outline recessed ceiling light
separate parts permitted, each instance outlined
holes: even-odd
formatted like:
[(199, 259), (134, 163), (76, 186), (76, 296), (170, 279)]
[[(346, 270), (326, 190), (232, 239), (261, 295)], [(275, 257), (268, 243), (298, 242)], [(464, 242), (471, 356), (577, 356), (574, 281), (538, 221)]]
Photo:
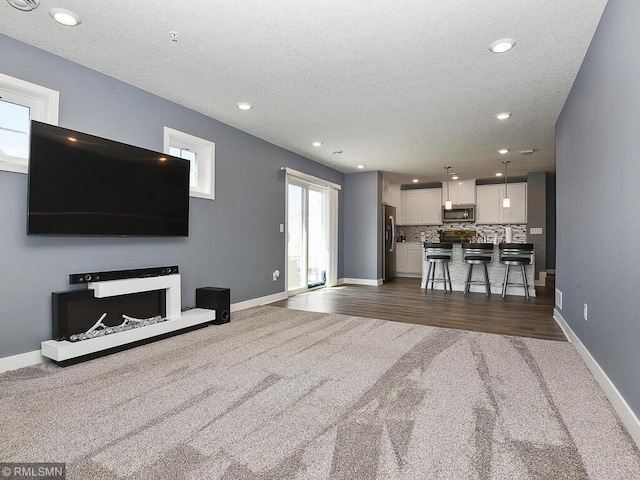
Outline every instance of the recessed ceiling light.
[(528, 149), (526, 150), (522, 150), (520, 153), (523, 155), (528, 155), (533, 154), (535, 150), (533, 149)]
[(496, 177), (501, 177), (503, 175), (502, 172), (498, 172), (496, 173), (495, 174)]
[(68, 137), (68, 140), (72, 142), (77, 142), (77, 139), (73, 137)]
[(335, 150), (337, 151), (333, 151), (332, 154), (337, 155), (341, 154), (344, 152), (341, 150)]
[(507, 112), (502, 112), (495, 115), (495, 117), (499, 120), (505, 120), (511, 117), (512, 115), (511, 113)]
[(180, 36), (180, 34), (176, 31), (170, 31), (169, 33), (170, 37), (173, 42), (177, 42)]
[(254, 107), (250, 104), (246, 102), (239, 102), (235, 105), (241, 110), (249, 110)]
[(81, 18), (75, 13), (69, 10), (60, 8), (50, 8), (49, 11), (49, 15), (55, 20), (59, 23), (66, 26), (76, 26), (82, 22)]
[(412, 182), (414, 183), (418, 183), (419, 181), (419, 179), (413, 179)]
[(316, 141), (312, 142), (312, 144), (314, 147), (319, 147), (323, 144), (321, 143), (323, 142)]
[(8, 0), (8, 3), (13, 7), (20, 10), (25, 11), (29, 11), (33, 10), (39, 6), (41, 0)]
[(365, 165), (361, 164), (359, 165), (357, 165), (357, 169), (364, 169), (365, 167)]
[(513, 38), (503, 38), (492, 42), (489, 46), (490, 51), (497, 54), (502, 53), (508, 52), (510, 50), (515, 46), (516, 42)]
[(453, 180), (457, 180), (459, 179), (459, 175), (456, 173), (452, 173), (451, 175), (451, 179)]
[(510, 151), (507, 149), (501, 149), (497, 152), (500, 154), (504, 155), (508, 153)]
[(165, 157), (161, 157), (160, 156), (159, 161), (164, 162), (168, 159)]

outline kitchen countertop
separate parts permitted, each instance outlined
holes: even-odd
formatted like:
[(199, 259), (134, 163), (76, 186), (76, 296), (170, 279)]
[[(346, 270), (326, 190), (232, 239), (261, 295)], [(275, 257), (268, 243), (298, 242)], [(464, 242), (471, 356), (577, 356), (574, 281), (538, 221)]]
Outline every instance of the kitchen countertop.
[[(467, 265), (462, 256), (462, 244), (453, 243), (452, 259), (449, 263), (449, 270), (451, 278), (451, 283), (453, 291), (463, 291), (467, 273)], [(501, 295), (505, 266), (499, 262), (499, 245), (494, 245), (492, 257), (492, 262), (487, 265), (490, 284), (491, 293)], [(531, 264), (525, 267), (530, 296), (535, 297), (534, 277), (535, 251), (533, 252)], [(425, 288), (429, 264), (426, 260), (423, 248), (422, 263), (422, 275), (421, 288)], [(509, 275), (509, 279), (518, 283), (522, 283), (520, 267), (511, 267)], [(523, 286), (510, 285), (507, 290), (507, 295), (525, 296)], [(483, 274), (481, 265), (474, 265), (472, 280), (483, 281)], [(483, 282), (476, 284), (471, 284), (470, 291), (484, 293), (485, 289)], [(436, 278), (441, 277), (442, 273), (441, 267), (436, 264)], [(444, 290), (442, 282), (436, 282), (433, 289)]]

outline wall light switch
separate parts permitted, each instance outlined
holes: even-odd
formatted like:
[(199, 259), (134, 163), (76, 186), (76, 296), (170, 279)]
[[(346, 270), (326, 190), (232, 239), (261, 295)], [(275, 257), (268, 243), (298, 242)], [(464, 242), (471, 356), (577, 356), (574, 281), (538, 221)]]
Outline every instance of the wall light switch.
[(539, 227), (540, 228), (530, 228), (530, 234), (534, 235), (535, 234), (542, 234), (543, 232), (543, 228)]
[(282, 223), (280, 223), (279, 228), (280, 233), (284, 233), (284, 224)]

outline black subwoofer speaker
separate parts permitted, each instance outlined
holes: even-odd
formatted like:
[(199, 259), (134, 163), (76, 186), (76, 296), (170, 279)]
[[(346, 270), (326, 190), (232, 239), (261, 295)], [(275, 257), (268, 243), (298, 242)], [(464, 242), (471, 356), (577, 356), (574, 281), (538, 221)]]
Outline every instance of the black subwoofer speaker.
[(218, 325), (230, 322), (230, 289), (217, 287), (203, 287), (196, 289), (196, 308), (201, 308), (214, 310), (216, 311), (215, 320), (210, 323)]

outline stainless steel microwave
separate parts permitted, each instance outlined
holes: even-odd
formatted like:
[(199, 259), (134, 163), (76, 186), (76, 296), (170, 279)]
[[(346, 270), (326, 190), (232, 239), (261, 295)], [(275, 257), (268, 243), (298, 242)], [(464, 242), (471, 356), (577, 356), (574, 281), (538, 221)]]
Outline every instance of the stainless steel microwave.
[(446, 210), (443, 206), (442, 213), (442, 219), (443, 223), (454, 223), (471, 222), (475, 222), (475, 213), (476, 205), (454, 205), (451, 210)]

